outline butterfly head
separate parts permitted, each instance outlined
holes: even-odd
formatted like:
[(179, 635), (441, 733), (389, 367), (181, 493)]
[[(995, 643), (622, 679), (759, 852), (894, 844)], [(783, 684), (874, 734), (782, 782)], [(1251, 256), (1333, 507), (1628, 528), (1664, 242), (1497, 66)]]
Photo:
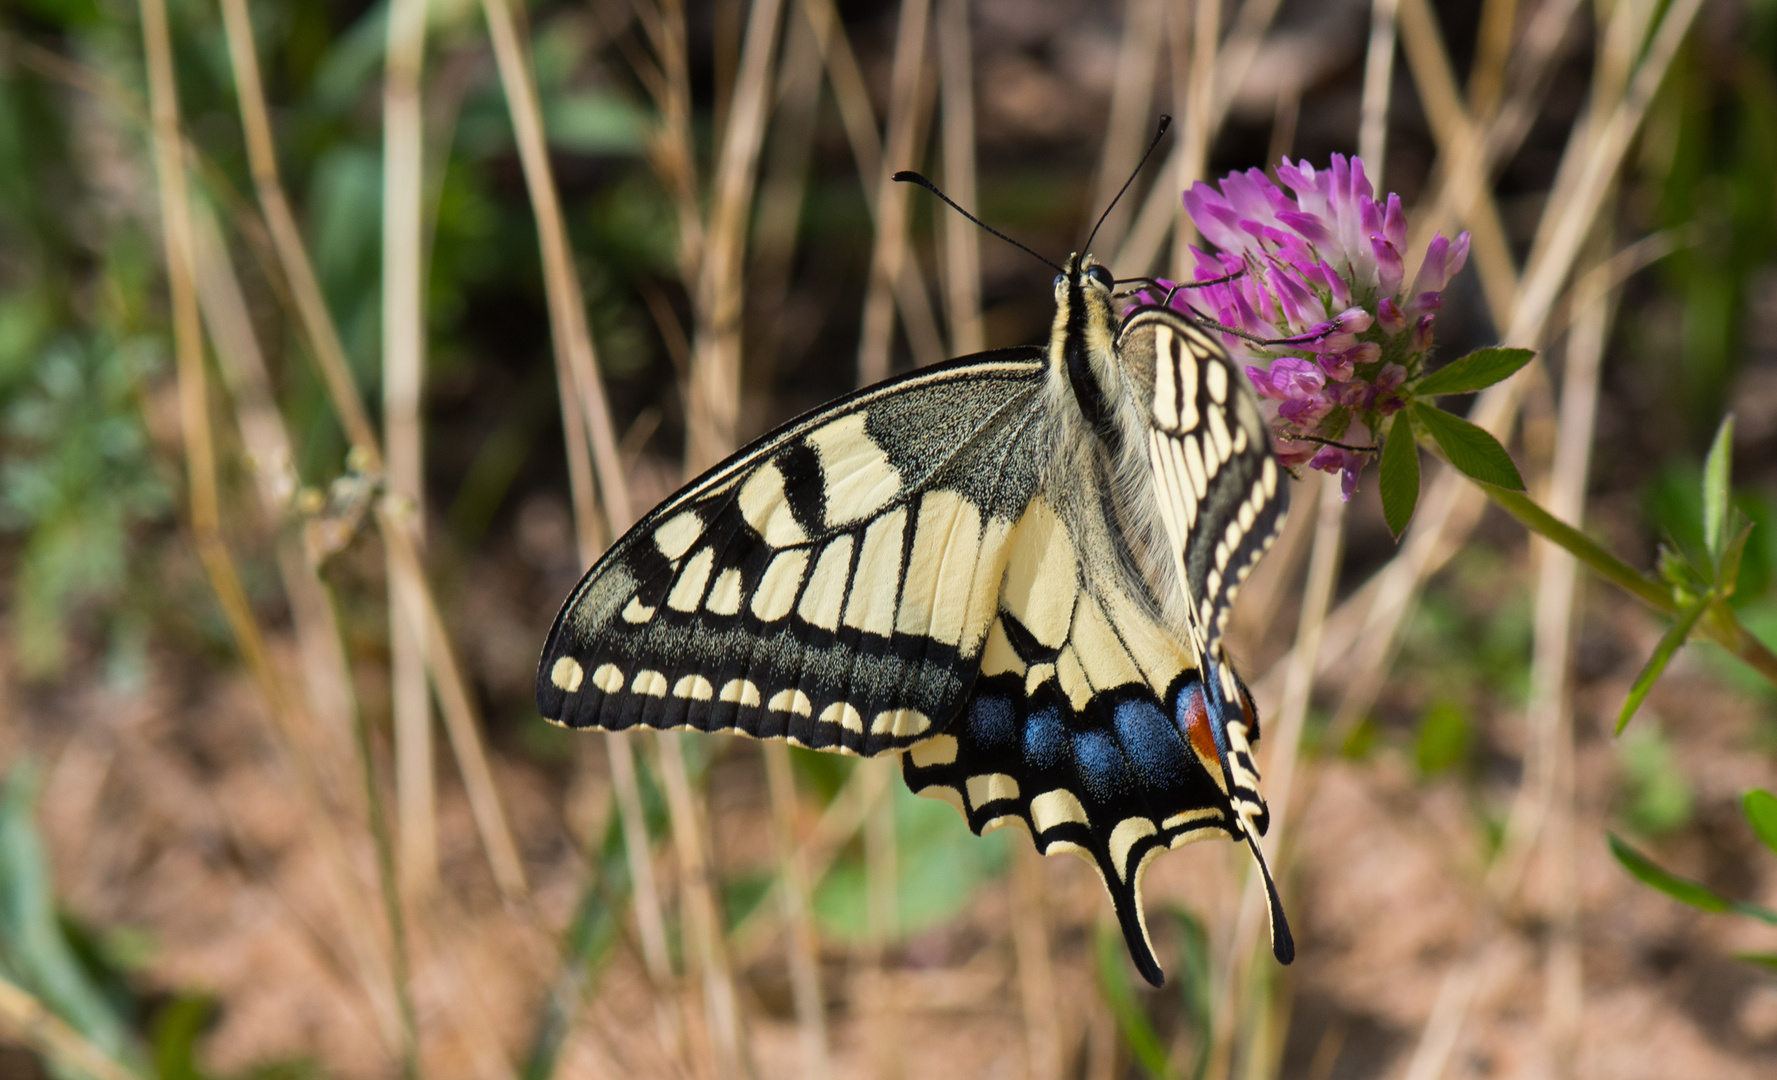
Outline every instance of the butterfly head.
[(1056, 314), (1051, 336), (1051, 362), (1065, 373), (1082, 414), (1099, 436), (1114, 447), (1120, 438), (1114, 415), (1123, 390), (1115, 344), (1119, 321), (1113, 300), (1113, 274), (1089, 254), (1073, 253), (1055, 279)]

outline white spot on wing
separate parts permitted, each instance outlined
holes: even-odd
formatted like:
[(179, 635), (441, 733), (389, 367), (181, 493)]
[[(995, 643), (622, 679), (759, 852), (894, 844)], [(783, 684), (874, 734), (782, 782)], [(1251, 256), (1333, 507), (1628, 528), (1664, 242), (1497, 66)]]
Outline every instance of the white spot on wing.
[(930, 728), (930, 719), (923, 713), (914, 709), (898, 709), (879, 712), (872, 721), (870, 731), (872, 735), (890, 734), (898, 738), (921, 734)]
[(752, 613), (761, 620), (767, 622), (777, 621), (788, 615), (794, 604), (809, 558), (807, 549), (794, 549), (779, 553), (770, 563), (754, 592), (751, 604)]
[(837, 628), (840, 614), (844, 601), (853, 544), (852, 536), (847, 534), (829, 543), (820, 554), (797, 609), (799, 617), (813, 625), (832, 632)]
[(738, 568), (730, 567), (718, 575), (706, 602), (707, 609), (714, 614), (730, 617), (738, 612), (742, 597), (742, 574)]
[(913, 745), (909, 751), (912, 762), (917, 768), (925, 768), (954, 763), (958, 752), (958, 740), (952, 735), (939, 735)]
[(767, 707), (769, 711), (786, 712), (809, 717), (812, 713), (812, 703), (803, 691), (797, 689), (780, 691), (772, 697)]
[(1078, 584), (1075, 548), (1066, 530), (1044, 498), (1034, 498), (1016, 527), (1002, 587), (1001, 605), (1023, 624), (1040, 643), (1051, 648), (1058, 648), (1066, 638)]
[(1221, 812), (1211, 807), (1201, 807), (1189, 810), (1167, 817), (1162, 823), (1162, 828), (1169, 831), (1194, 821), (1221, 817)]
[(854, 706), (846, 702), (836, 702), (824, 708), (818, 718), (820, 722), (837, 724), (846, 730), (858, 733), (863, 733), (863, 722), (861, 714)]
[(719, 701), (739, 704), (743, 706), (756, 707), (761, 704), (761, 695), (757, 686), (749, 680), (731, 679), (723, 687), (719, 696)]
[[(1225, 412), (1219, 408), (1207, 409), (1208, 429), (1213, 440), (1215, 460), (1218, 466), (1228, 460), (1232, 452), (1232, 442), (1227, 426)], [(1206, 446), (1206, 458), (1209, 447)]]
[(1204, 374), (1204, 380), (1210, 395), (1216, 404), (1222, 404), (1226, 402), (1228, 389), (1228, 375), (1226, 367), (1221, 362), (1211, 361), (1205, 365)]
[(622, 615), (624, 620), (633, 624), (644, 624), (652, 618), (656, 611), (655, 607), (642, 604), (639, 597), (632, 597), (629, 602), (623, 610)]
[(1183, 440), (1185, 461), (1192, 486), (1195, 500), (1201, 501), (1207, 493), (1209, 473), (1206, 468), (1202, 453), (1197, 439), (1192, 436), (1185, 436)]
[(1188, 432), (1195, 429), (1200, 421), (1196, 396), (1199, 376), (1196, 355), (1186, 342), (1180, 341), (1170, 328), (1164, 328), (1166, 333), (1168, 348), (1157, 357), (1157, 362), (1161, 359), (1169, 360), (1176, 366), (1182, 392), (1180, 396), (1178, 430)]
[(1116, 868), (1120, 878), (1128, 881), (1128, 859), (1133, 846), (1142, 838), (1154, 834), (1157, 830), (1153, 821), (1145, 817), (1129, 817), (1119, 822), (1112, 831), (1108, 844), (1112, 864)]
[(689, 675), (681, 678), (673, 685), (672, 696), (676, 698), (703, 701), (710, 701), (714, 695), (714, 688), (710, 681), (702, 675)]
[(968, 777), (966, 784), (968, 800), (971, 805), (978, 809), (992, 802), (1003, 800), (1016, 800), (1019, 795), (1019, 786), (1016, 779), (1008, 774), (994, 773)]
[(1026, 666), (1011, 646), (1002, 622), (996, 619), (990, 628), (981, 661), (981, 674), (990, 676), (1010, 671), (1016, 674), (1023, 674)]
[(989, 554), (981, 549), (981, 519), (977, 507), (961, 494), (946, 490), (926, 492), (921, 501), (894, 628), (901, 633), (927, 636), (952, 646), (960, 644), (967, 630), (978, 636), (980, 630), (967, 626), (971, 591), (977, 562)]
[(637, 673), (630, 685), (631, 692), (649, 696), (662, 697), (667, 693), (668, 681), (665, 675), (658, 671), (645, 669)]
[(873, 522), (867, 528), (843, 615), (845, 625), (876, 635), (889, 636), (893, 630), (902, 568), (903, 538), (908, 514), (905, 507), (900, 507)]
[(617, 692), (624, 684), (624, 678), (620, 669), (615, 664), (605, 663), (593, 672), (593, 685), (606, 694)]
[(840, 527), (867, 519), (877, 513), (902, 491), (902, 478), (882, 449), (865, 431), (866, 415), (861, 411), (843, 417), (810, 433), (806, 440), (818, 455), (825, 484), (826, 523), (830, 527)]
[(738, 504), (747, 523), (773, 547), (785, 547), (806, 542), (807, 536), (796, 519), (785, 494), (785, 479), (775, 462), (765, 462), (742, 485), (738, 495)]
[(668, 606), (678, 611), (687, 612), (695, 611), (701, 602), (711, 574), (715, 554), (712, 548), (707, 547), (702, 549), (684, 565), (666, 601)]
[(963, 801), (962, 794), (955, 788), (945, 784), (934, 784), (919, 790), (915, 793), (922, 797), (931, 798), (947, 803), (955, 808), (967, 821), (967, 811)]
[(683, 556), (702, 534), (704, 527), (702, 519), (693, 511), (684, 511), (667, 520), (655, 530), (654, 541), (661, 552), (670, 560), (676, 560)]
[(1077, 797), (1067, 789), (1056, 789), (1040, 794), (1031, 800), (1030, 811), (1038, 832), (1044, 832), (1061, 825), (1072, 823), (1084, 825), (1088, 823), (1087, 813)]
[(1179, 410), (1176, 367), (1169, 362), (1173, 334), (1168, 326), (1158, 325), (1155, 330), (1155, 378), (1153, 415), (1158, 426), (1171, 430), (1177, 430), (1179, 426)]
[(584, 678), (585, 672), (581, 665), (572, 657), (562, 656), (551, 667), (550, 680), (553, 685), (562, 690), (571, 693), (578, 691)]

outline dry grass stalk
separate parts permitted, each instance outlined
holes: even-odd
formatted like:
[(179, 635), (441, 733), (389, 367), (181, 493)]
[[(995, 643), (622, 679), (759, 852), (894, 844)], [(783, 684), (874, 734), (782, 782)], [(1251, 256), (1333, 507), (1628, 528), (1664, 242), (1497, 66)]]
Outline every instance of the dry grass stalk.
[[(1518, 277), (1505, 228), (1494, 199), (1480, 187), (1479, 176), (1484, 174), (1487, 139), (1465, 107), (1443, 39), (1427, 0), (1398, 0), (1401, 42), (1423, 106), (1440, 149), (1441, 167), (1459, 176), (1471, 176), (1479, 196), (1465, 200), (1466, 212), (1463, 219), (1471, 234), (1471, 252), (1495, 325), (1505, 325), (1515, 308)], [(1415, 245), (1429, 243), (1431, 237), (1422, 230)], [(1412, 247), (1415, 252), (1424, 252), (1421, 246)]]
[[(800, 7), (812, 28), (860, 178), (867, 208), (875, 221), (881, 187), (874, 179), (884, 175), (882, 146), (868, 89), (832, 0), (804, 0)], [(934, 349), (942, 351), (942, 343), (918, 260), (906, 259), (895, 282), (894, 299), (911, 338), (919, 343), (915, 356), (930, 359)]]
[[(335, 414), (368, 472), (381, 472), (384, 458), (350, 370), (350, 366), (280, 181), (250, 22), (244, 0), (222, 0), (231, 67), (235, 80), (250, 164), (263, 212), (310, 349)], [(439, 694), (454, 750), (475, 760), (458, 762), (470, 789), (470, 803), (496, 878), (510, 895), (513, 889), (523, 890), (522, 867), (504, 823), (476, 728), (462, 724), (466, 715), (473, 724), (473, 713), (454, 712), (449, 702), (468, 703), (469, 695), (445, 640), (445, 655), (438, 655), (436, 642), (444, 635), (429, 585), (419, 600), (441, 632), (426, 636), (434, 682), (451, 681), (450, 695)], [(420, 559), (402, 530), (383, 529), (384, 544), (406, 547), (411, 557), (400, 560), (423, 582)], [(379, 527), (389, 525), (386, 514), (378, 514)]]
[(1360, 111), (1359, 155), (1365, 161), (1366, 170), (1379, 190), (1383, 189), (1388, 114), (1392, 87), (1396, 46), (1398, 0), (1372, 0), (1370, 33), (1366, 55), (1363, 87)]
[(687, 399), (686, 472), (694, 476), (734, 450), (741, 392), (741, 356), (744, 304), (743, 271), (761, 148), (772, 104), (772, 72), (783, 0), (756, 0), (750, 10), (737, 80), (713, 177), (713, 201), (694, 299), (697, 321)]
[(230, 62), (240, 109), (248, 158), (262, 212), (301, 323), (332, 406), (352, 446), (365, 458), (367, 468), (378, 472), (382, 467), (381, 449), (351, 374), (351, 366), (306, 251), (302, 235), (282, 186), (246, 0), (221, 0)]
[(194, 278), (204, 323), (215, 346), (214, 356), (232, 402), (265, 522), (276, 535), (277, 560), (296, 635), (308, 716), (318, 723), (304, 741), (305, 752), (315, 764), (328, 800), (349, 820), (363, 819), (363, 795), (352, 779), (353, 733), (357, 707), (339, 624), (322, 580), (294, 531), (285, 527), (297, 490), (292, 443), (274, 399), (271, 380), (239, 281), (233, 272), (215, 219), (201, 202), (194, 207)]
[[(966, 207), (979, 206), (976, 180), (974, 79), (969, 10), (966, 0), (938, 0), (937, 37), (941, 90), (941, 140), (944, 183), (950, 196)], [(973, 354), (986, 348), (981, 308), (980, 230), (951, 214), (938, 215), (945, 251), (945, 279), (950, 327), (950, 350), (953, 355)]]
[(528, 192), (535, 212), (557, 365), (569, 374), (558, 380), (574, 389), (592, 451), (605, 520), (613, 536), (628, 525), (632, 515), (627, 484), (587, 322), (584, 299), (568, 242), (558, 194), (549, 165), (542, 115), (535, 82), (522, 48), (508, 0), (483, 0), (482, 7), (514, 130)]
[[(908, 190), (885, 172), (863, 178), (867, 186), (875, 184), (875, 235), (870, 275), (864, 304), (858, 359), (858, 383), (866, 386), (885, 379), (891, 370), (896, 284), (908, 259)], [(929, 27), (930, 0), (907, 0), (900, 6), (892, 71), (884, 161), (898, 168), (917, 165), (917, 155), (923, 144), (924, 112), (921, 89)], [(934, 351), (929, 343), (915, 340), (915, 322), (905, 320), (918, 363), (938, 358), (921, 353), (942, 353), (942, 343)]]
[(1149, 121), (1152, 112), (1162, 44), (1166, 34), (1166, 0), (1131, 0), (1125, 7), (1123, 32), (1119, 48), (1108, 119), (1090, 209), (1106, 214), (1095, 242), (1112, 251), (1121, 243), (1136, 203), (1132, 200), (1110, 206), (1139, 160), (1151, 132)]
[[(1476, 199), (1491, 189), (1492, 178), (1499, 163), (1509, 158), (1528, 134), (1553, 73), (1556, 53), (1580, 6), (1579, 0), (1544, 0), (1531, 16), (1504, 72), (1497, 77), (1511, 83), (1511, 91), (1504, 101), (1483, 109), (1480, 102), (1473, 102), (1473, 116), (1486, 128), (1482, 159), (1436, 168), (1430, 182), (1430, 193), (1416, 210), (1409, 247), (1417, 251), (1435, 233), (1448, 231), (1467, 218)], [(1495, 77), (1476, 68), (1471, 74), (1471, 84), (1488, 85)]]
[(684, 938), (696, 958), (702, 979), (704, 1013), (717, 1077), (728, 1078), (750, 1075), (740, 1008), (729, 964), (719, 906), (714, 891), (715, 880), (703, 808), (693, 790), (677, 732), (656, 732), (662, 783), (669, 804), (683, 895)]
[[(844, 847), (852, 841), (864, 826), (874, 806), (873, 782), (866, 770), (854, 768), (845, 782), (830, 800), (814, 827), (798, 845), (796, 858), (805, 869), (806, 880), (812, 883), (820, 881)], [(771, 943), (772, 922), (769, 904), (760, 903), (729, 934), (730, 952), (738, 967), (747, 967), (761, 959)]]
[[(210, 422), (201, 325), (194, 273), (196, 248), (180, 129), (179, 110), (167, 12), (162, 0), (143, 0), (140, 6), (149, 79), (152, 141), (171, 303), (180, 427), (185, 449), (193, 539), (206, 573), (244, 660), (266, 700), (278, 742), (298, 784), (306, 824), (319, 843), (347, 924), (347, 934), (386, 1041), (410, 1062), (415, 1048), (413, 1012), (404, 983), (381, 954), (352, 929), (368, 924), (367, 913), (356, 888), (344, 842), (327, 810), (321, 784), (295, 733), (304, 726), (293, 718), (296, 707), (277, 670), (222, 535), (213, 433)], [(393, 1000), (380, 989), (394, 983)]]
[(482, 741), (480, 718), (434, 597), (426, 586), (420, 555), (394, 509), (386, 501), (377, 505), (376, 516), (387, 550), (391, 570), (415, 586), (398, 594), (406, 603), (400, 614), (424, 641), (434, 689), (465, 787), (471, 812), (482, 840), (496, 884), (507, 900), (526, 905), (529, 899), (529, 887), (522, 861), (508, 826)]
[(35, 997), (4, 976), (0, 976), (0, 1029), (8, 1038), (26, 1046), (65, 1069), (88, 1074), (95, 1080), (142, 1080), (141, 1074), (117, 1061), (48, 1009)]
[[(1156, 175), (1161, 178), (1150, 187), (1113, 263), (1119, 274), (1144, 274), (1155, 265), (1179, 218), (1180, 194), (1200, 176), (1186, 174), (1184, 159), (1189, 143), (1181, 137)], [(1205, 146), (1211, 144), (1224, 121), (1234, 93), (1245, 78), (1282, 0), (1245, 0), (1235, 18), (1234, 27), (1215, 62), (1217, 90), (1204, 123)], [(1175, 19), (1182, 16), (1182, 4), (1169, 9)], [(1178, 71), (1174, 71), (1175, 88), (1179, 85)]]
[(1059, 1080), (1063, 1076), (1065, 1039), (1050, 945), (1050, 925), (1045, 902), (1044, 857), (1027, 838), (1013, 837), (1012, 842), (1012, 928), (1021, 1006), (1023, 1010), (1028, 1074), (1031, 1080)]
[(1518, 0), (1484, 0), (1477, 35), (1477, 39), (1467, 93), (1469, 106), (1477, 117), (1491, 116), (1497, 107), (1504, 89), (1518, 13)]
[(878, 1076), (896, 1078), (905, 1073), (900, 1039), (902, 1035), (901, 1009), (893, 981), (886, 976), (886, 950), (900, 926), (898, 895), (899, 878), (894, 786), (897, 782), (898, 758), (861, 761), (858, 767), (866, 773), (868, 811), (863, 824), (868, 940), (860, 974), (868, 997), (875, 1001), (867, 1027), (875, 1052), (875, 1070)]
[(785, 15), (785, 40), (781, 59), (770, 143), (763, 166), (745, 294), (747, 307), (766, 316), (753, 329), (749, 340), (757, 342), (749, 362), (755, 378), (768, 385), (790, 320), (784, 312), (790, 298), (791, 280), (821, 103), (822, 73), (819, 38), (799, 8)]
[[(420, 93), (427, 20), (425, 0), (391, 0), (388, 19), (383, 100), (384, 142), (382, 209), (383, 400), (388, 492), (408, 505), (403, 520), (416, 546), (423, 548), (425, 508), (423, 442), (421, 411), (425, 365), (423, 119)], [(430, 700), (427, 685), (424, 640), (399, 613), (414, 603), (397, 593), (414, 586), (410, 579), (390, 569), (390, 677), (396, 768), (397, 849), (403, 892), (416, 898), (430, 894), (438, 885), (438, 849)]]
[(762, 740), (760, 746), (765, 763), (778, 868), (777, 890), (787, 930), (786, 949), (804, 1064), (804, 1075), (814, 1080), (831, 1076), (832, 1066), (821, 977), (818, 934), (811, 915), (810, 881), (796, 841), (797, 797), (788, 745), (778, 740)]
[[(288, 435), (270, 394), (270, 382), (241, 290), (231, 271), (213, 220), (199, 206), (196, 219), (197, 285), (205, 319), (217, 344), (216, 356), (229, 384), (249, 455), (257, 462), (283, 462), (286, 470), (260, 469), (261, 502), (275, 527), (288, 514), (292, 484), (287, 472), (290, 456)], [(280, 541), (280, 562), (300, 638), (331, 634), (331, 652), (340, 652), (336, 618), (314, 564), (305, 557), (294, 535), (285, 529)], [(509, 1075), (512, 1070), (499, 1051), (499, 1042), (481, 1007), (466, 992), (445, 995), (458, 1015), (458, 1028), (469, 1033), (486, 1075)], [(470, 991), (476, 983), (463, 977), (454, 951), (425, 950), (450, 984)], [(295, 598), (310, 589), (317, 590), (322, 622), (310, 626)], [(418, 928), (445, 917), (444, 909), (425, 904), (418, 911)], [(311, 679), (346, 679), (344, 670), (310, 665)], [(400, 941), (403, 916), (398, 904), (391, 903), (388, 915)], [(349, 923), (346, 934), (364, 938), (364, 925)], [(451, 940), (455, 935), (433, 931), (430, 940)], [(328, 760), (312, 748), (307, 751), (321, 764)], [(286, 550), (300, 563), (296, 568), (287, 565)]]
[[(1189, 39), (1191, 48), (1184, 101), (1174, 103), (1184, 117), (1183, 130), (1179, 136), (1177, 170), (1174, 181), (1175, 193), (1187, 190), (1205, 173), (1210, 145), (1219, 126), (1219, 118), (1214, 117), (1221, 24), (1222, 0), (1193, 0)], [(1196, 237), (1196, 229), (1181, 201), (1175, 199), (1173, 210), (1173, 255), (1171, 273), (1174, 280), (1189, 280), (1194, 262), (1189, 246)]]
[[(1308, 490), (1308, 505), (1296, 508), (1295, 514), (1314, 514), (1314, 536), (1294, 645), (1285, 665), (1281, 695), (1266, 725), (1264, 774), (1271, 825), (1264, 844), (1270, 862), (1281, 880), (1286, 873), (1291, 853), (1288, 848), (1291, 806), (1305, 725), (1315, 678), (1314, 658), (1318, 655), (1340, 566), (1345, 506), (1329, 477), (1317, 473)], [(1287, 1014), (1265, 1000), (1263, 983), (1271, 974), (1258, 943), (1268, 915), (1262, 881), (1248, 870), (1225, 960), (1218, 966), (1224, 975), (1218, 1000), (1229, 1002), (1258, 1002), (1266, 1005), (1274, 1026), (1281, 1027)], [(1211, 1061), (1230, 1060), (1235, 1039), (1245, 1037), (1247, 1060), (1260, 1060), (1267, 1041), (1262, 1032), (1238, 1029), (1236, 1007), (1217, 1011), (1212, 1034)]]
[[(1574, 739), (1571, 678), (1580, 580), (1577, 562), (1568, 552), (1541, 542), (1531, 701), (1526, 713), (1531, 743), (1538, 747), (1537, 784), (1545, 865), (1550, 873), (1550, 896), (1545, 914), (1552, 930), (1546, 965), (1545, 1033), (1556, 1074), (1570, 1073), (1577, 1046), (1582, 997), (1578, 929), (1579, 901), (1574, 866)], [(1561, 520), (1581, 524), (1599, 397), (1600, 370), (1613, 309), (1609, 294), (1600, 293), (1584, 299), (1581, 314), (1569, 336), (1562, 379), (1555, 457), (1544, 506)]]

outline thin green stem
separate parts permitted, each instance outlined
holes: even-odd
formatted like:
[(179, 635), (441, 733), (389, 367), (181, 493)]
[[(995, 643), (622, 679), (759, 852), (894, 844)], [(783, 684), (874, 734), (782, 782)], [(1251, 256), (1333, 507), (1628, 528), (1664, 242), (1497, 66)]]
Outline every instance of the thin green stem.
[[(1613, 556), (1578, 530), (1554, 517), (1523, 493), (1477, 482), (1487, 496), (1534, 532), (1563, 548), (1603, 577), (1615, 583), (1664, 615), (1677, 615), (1680, 606), (1670, 589)], [(1722, 602), (1712, 605), (1711, 616), (1698, 624), (1703, 633), (1755, 669), (1772, 683), (1777, 686), (1777, 655), (1739, 622), (1731, 607)]]
[(1614, 582), (1651, 606), (1665, 614), (1676, 614), (1678, 607), (1668, 589), (1615, 557), (1578, 530), (1554, 517), (1523, 493), (1477, 482), (1484, 492), (1496, 503), (1536, 533), (1565, 549), (1602, 576)]

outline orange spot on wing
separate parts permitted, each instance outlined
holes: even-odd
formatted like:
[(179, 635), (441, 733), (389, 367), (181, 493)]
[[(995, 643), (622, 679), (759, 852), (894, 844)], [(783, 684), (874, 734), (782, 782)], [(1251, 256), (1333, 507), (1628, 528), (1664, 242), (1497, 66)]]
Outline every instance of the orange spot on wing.
[(1207, 713), (1207, 699), (1201, 688), (1195, 686), (1187, 690), (1188, 700), (1185, 719), (1186, 733), (1193, 748), (1201, 759), (1221, 764), (1220, 754), (1212, 731)]

